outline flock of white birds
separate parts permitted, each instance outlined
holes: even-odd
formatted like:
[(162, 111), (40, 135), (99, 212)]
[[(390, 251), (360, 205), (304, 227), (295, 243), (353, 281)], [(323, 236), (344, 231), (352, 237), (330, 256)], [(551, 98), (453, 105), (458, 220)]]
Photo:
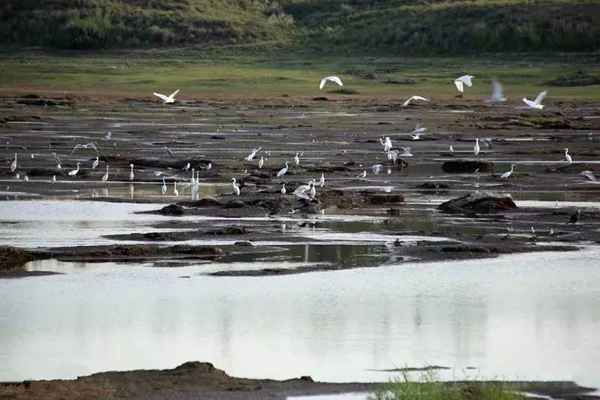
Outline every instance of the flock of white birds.
[[(410, 147), (393, 148), (390, 137), (379, 138), (388, 159), (395, 163), (399, 157), (411, 157)], [(307, 200), (315, 199), (316, 192), (316, 179), (312, 179), (308, 184), (300, 186), (293, 193), (296, 197)], [(485, 103), (501, 103), (507, 101), (504, 95), (503, 88), (499, 81), (495, 79), (492, 82), (492, 95)], [(457, 90), (462, 94), (466, 87), (472, 87), (474, 76), (464, 75), (453, 80)], [(541, 103), (547, 95), (547, 91), (543, 91), (532, 101), (524, 97), (523, 101), (529, 108), (541, 110), (545, 107)], [(327, 76), (320, 81), (318, 89), (323, 89), (328, 82), (343, 86), (342, 80), (337, 76)], [(180, 92), (179, 88), (169, 96), (153, 92), (165, 105), (175, 103), (175, 96)], [(418, 123), (410, 135), (412, 140), (420, 140), (421, 135), (426, 134), (427, 128)], [(192, 169), (189, 185), (196, 189), (200, 181), (199, 172)], [(92, 149), (98, 152), (97, 146), (92, 142), (84, 144), (77, 144), (72, 151), (71, 156), (78, 149)], [(407, 99), (401, 106), (406, 107), (413, 102), (429, 100), (421, 96), (415, 95)], [(252, 150), (250, 154), (243, 159), (251, 163), (261, 150), (262, 146)], [(284, 167), (279, 170), (275, 176), (283, 181), (284, 175), (288, 172), (289, 164), (286, 160)], [(241, 192), (240, 186), (235, 177), (231, 179), (234, 193), (239, 196)], [(11, 172), (15, 172), (18, 165), (18, 154), (16, 153), (10, 167)], [(501, 175), (501, 179), (507, 179), (513, 174), (515, 166), (513, 163), (510, 170)], [(77, 162), (77, 168), (67, 173), (71, 177), (76, 177), (80, 170), (81, 163)], [(473, 147), (473, 154), (478, 155), (481, 149), (478, 137)], [(589, 171), (585, 171), (581, 174), (586, 178), (595, 181), (596, 177)], [(57, 169), (61, 169), (61, 160), (56, 154), (52, 152)], [(101, 180), (105, 183), (109, 178), (109, 166), (106, 164), (106, 171)], [(565, 147), (564, 161), (572, 163), (572, 158)], [(167, 195), (167, 184), (163, 178), (161, 189), (163, 195)], [(134, 165), (130, 164), (129, 180), (134, 181)], [(377, 175), (382, 168), (381, 163), (372, 167), (373, 172)], [(263, 167), (266, 158), (261, 156), (258, 162), (258, 169)], [(294, 165), (298, 167), (301, 161), (297, 152), (294, 158)], [(92, 169), (96, 169), (99, 164), (99, 157), (96, 157), (92, 164)], [(323, 187), (326, 181), (323, 173), (319, 180), (319, 186)], [(176, 180), (173, 184), (173, 194), (179, 196)], [(367, 172), (365, 170), (356, 177), (360, 179), (366, 178)], [(284, 181), (280, 191), (283, 196), (287, 193)], [(111, 132), (107, 132), (103, 138), (108, 141), (112, 136)], [(189, 162), (182, 170), (187, 172), (190, 168)], [(209, 163), (204, 169), (208, 171), (213, 165)], [(51, 181), (56, 183), (56, 176), (52, 176)], [(489, 148), (491, 144), (488, 139), (485, 143)], [(454, 151), (451, 145), (449, 149), (450, 154)], [(172, 155), (171, 151), (167, 148), (167, 152)], [(26, 175), (23, 180), (29, 181)]]

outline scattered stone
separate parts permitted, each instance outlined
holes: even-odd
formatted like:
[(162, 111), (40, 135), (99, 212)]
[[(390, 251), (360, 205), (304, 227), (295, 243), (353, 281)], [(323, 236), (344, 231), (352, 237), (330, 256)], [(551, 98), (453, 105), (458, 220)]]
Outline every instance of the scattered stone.
[(517, 208), (517, 206), (509, 195), (505, 195), (485, 192), (476, 192), (442, 203), (439, 207), (442, 211), (449, 212), (469, 212), (486, 213), (511, 210)]

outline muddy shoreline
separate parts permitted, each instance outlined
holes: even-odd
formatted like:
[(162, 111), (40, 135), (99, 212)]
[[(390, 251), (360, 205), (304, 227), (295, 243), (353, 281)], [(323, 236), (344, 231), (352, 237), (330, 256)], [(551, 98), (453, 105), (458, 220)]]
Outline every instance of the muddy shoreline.
[[(0, 382), (0, 398), (25, 399), (49, 399), (74, 398), (85, 399), (108, 398), (181, 399), (194, 398), (231, 400), (270, 399), (285, 399), (289, 396), (301, 396), (352, 393), (368, 393), (374, 391), (380, 383), (336, 383), (316, 382), (309, 376), (279, 381), (267, 379), (248, 379), (231, 377), (225, 372), (216, 368), (211, 363), (189, 362), (169, 370), (142, 370), (119, 372), (103, 372), (71, 380), (28, 381), (18, 382)], [(518, 386), (521, 391), (529, 393), (535, 398), (559, 397), (566, 400), (575, 399), (596, 399), (600, 397), (589, 394), (593, 389), (582, 387), (572, 382), (520, 382)], [(489, 384), (497, 383), (490, 380)]]

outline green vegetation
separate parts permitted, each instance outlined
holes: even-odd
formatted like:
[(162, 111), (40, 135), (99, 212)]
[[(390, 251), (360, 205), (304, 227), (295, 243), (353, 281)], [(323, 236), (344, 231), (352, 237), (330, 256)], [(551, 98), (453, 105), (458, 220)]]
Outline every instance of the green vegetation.
[[(583, 70), (593, 75), (600, 75), (600, 65), (596, 57), (577, 54), (554, 55), (549, 61), (544, 55), (539, 57), (505, 54), (499, 64), (497, 56), (482, 56), (475, 59), (455, 58), (357, 57), (316, 57), (308, 59), (297, 56), (265, 57), (213, 56), (209, 59), (202, 59), (200, 54), (193, 52), (142, 51), (90, 53), (62, 55), (42, 52), (4, 52), (0, 51), (0, 89), (54, 90), (74, 92), (113, 93), (125, 96), (149, 96), (154, 91), (168, 93), (181, 88), (180, 99), (206, 98), (212, 95), (256, 95), (279, 96), (284, 95), (325, 96), (332, 98), (387, 95), (389, 99), (404, 99), (411, 95), (418, 94), (426, 97), (457, 94), (453, 79), (467, 72), (475, 76), (473, 87), (466, 90), (465, 96), (488, 96), (490, 92), (489, 79), (497, 76), (504, 85), (507, 97), (519, 101), (522, 96), (535, 97), (542, 89), (548, 89), (550, 101), (569, 98), (588, 99), (600, 97), (598, 86), (546, 86), (549, 80)], [(339, 75), (344, 83), (343, 89), (329, 83), (322, 91), (317, 88), (321, 77), (333, 74)], [(356, 75), (357, 70), (377, 74), (376, 79), (366, 79)], [(385, 83), (390, 79), (398, 81), (415, 80), (416, 84), (402, 85)]]
[(475, 380), (464, 382), (440, 382), (434, 370), (427, 372), (423, 372), (420, 380), (415, 380), (411, 379), (408, 373), (404, 372), (401, 377), (387, 384), (382, 385), (369, 399), (372, 400), (520, 400), (525, 398), (517, 393), (518, 385), (509, 385), (499, 382), (480, 382)]
[(406, 53), (417, 54), (468, 54), (479, 52), (549, 50), (568, 51), (598, 51), (600, 47), (600, 0), (278, 0), (5, 0), (0, 5), (0, 43), (70, 49), (137, 48), (191, 46), (203, 51), (235, 47), (235, 51), (256, 50), (266, 51), (281, 50), (291, 52), (306, 51), (343, 55)]

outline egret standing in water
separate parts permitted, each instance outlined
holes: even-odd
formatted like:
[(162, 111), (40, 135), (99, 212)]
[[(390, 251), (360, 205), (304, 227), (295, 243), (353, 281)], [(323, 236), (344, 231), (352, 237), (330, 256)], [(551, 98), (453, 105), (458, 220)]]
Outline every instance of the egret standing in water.
[(286, 166), (279, 171), (278, 172), (276, 176), (283, 179), (283, 176), (287, 173), (288, 169), (288, 163), (286, 160), (285, 165)]
[(296, 166), (299, 166), (300, 162), (299, 156), (299, 152), (298, 154), (297, 152), (294, 158), (294, 162)]
[(71, 176), (76, 176), (78, 173), (80, 168), (80, 164), (78, 161), (77, 166), (77, 168), (76, 169), (69, 172), (68, 175)]
[(479, 140), (480, 139), (476, 138), (476, 144), (474, 146), (474, 154), (477, 155), (479, 154), (480, 150)]
[(177, 189), (177, 181), (174, 181), (173, 191), (175, 196), (178, 197), (179, 195), (179, 193)]
[(570, 165), (572, 162), (572, 158), (568, 153), (568, 148), (565, 148), (564, 151), (565, 151), (564, 160), (568, 162)]
[(512, 174), (514, 170), (515, 164), (512, 164), (511, 167), (510, 171), (508, 171), (504, 173), (501, 175), (501, 179), (505, 179), (509, 178)]
[(51, 181), (53, 183), (57, 182), (56, 181), (56, 177), (57, 176), (53, 175)]
[(17, 153), (15, 153), (14, 159), (12, 163), (11, 164), (11, 172), (14, 172), (16, 170), (17, 166)]
[(134, 165), (132, 164), (130, 164), (130, 169), (129, 180), (132, 181), (134, 180)]
[(109, 167), (107, 164), (106, 168), (106, 172), (102, 178), (102, 182), (106, 182), (108, 180), (109, 174)]
[(285, 183), (284, 184), (283, 182), (282, 187), (280, 191), (282, 195), (285, 195), (286, 194), (286, 190)]
[(321, 174), (323, 175), (321, 175), (319, 183), (321, 188), (324, 187), (325, 181), (324, 173)]
[(180, 170), (185, 171), (187, 172), (190, 168), (191, 164), (190, 166), (190, 163), (188, 163)]
[(99, 157), (95, 157), (97, 158), (95, 159), (92, 165), (92, 169), (96, 169), (99, 163)]
[(238, 184), (236, 182), (236, 178), (232, 178), (232, 185), (235, 193), (238, 197), (240, 194), (240, 188)]
[(264, 163), (264, 158), (262, 155), (261, 157), (258, 164), (258, 168), (261, 169), (263, 167)]
[(309, 193), (311, 200), (315, 198), (316, 194), (316, 187), (315, 189), (316, 180), (314, 179), (313, 178), (312, 183)]
[(165, 195), (167, 191), (167, 186), (165, 181), (163, 177), (162, 182), (163, 180), (163, 186), (162, 184), (161, 191), (162, 195)]

